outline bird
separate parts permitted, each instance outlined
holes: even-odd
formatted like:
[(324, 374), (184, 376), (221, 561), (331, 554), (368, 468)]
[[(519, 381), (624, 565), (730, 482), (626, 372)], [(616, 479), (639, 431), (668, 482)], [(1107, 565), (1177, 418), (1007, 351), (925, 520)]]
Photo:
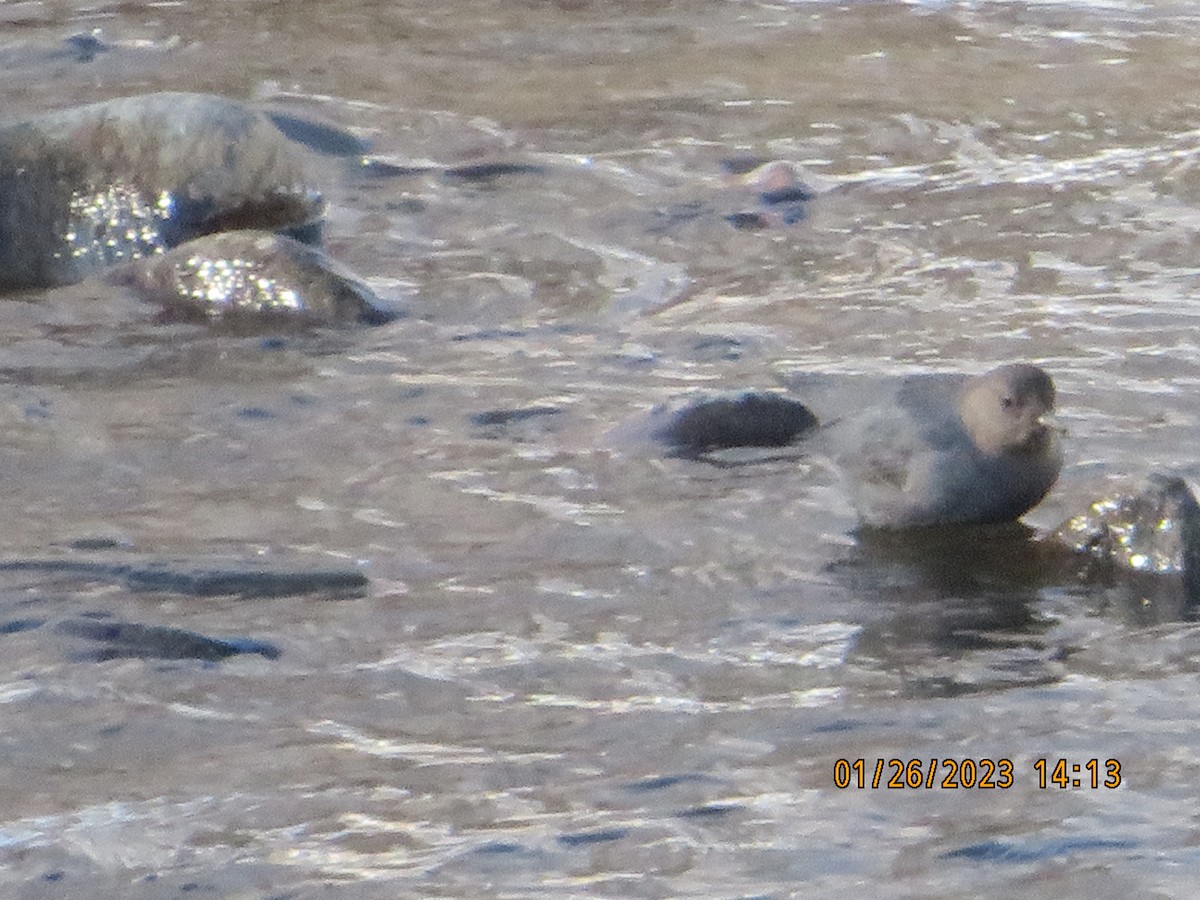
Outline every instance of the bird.
[(1054, 410), (1057, 397), (1053, 380), (1041, 367), (1027, 363), (1013, 363), (973, 376), (923, 374), (904, 378), (892, 392), (886, 392), (866, 408), (846, 410), (823, 428), (822, 443), (835, 467), (843, 476), (862, 525), (877, 528), (995, 524), (1014, 521), (1038, 504), (1054, 486), (1064, 461), (1058, 429), (1048, 418)]

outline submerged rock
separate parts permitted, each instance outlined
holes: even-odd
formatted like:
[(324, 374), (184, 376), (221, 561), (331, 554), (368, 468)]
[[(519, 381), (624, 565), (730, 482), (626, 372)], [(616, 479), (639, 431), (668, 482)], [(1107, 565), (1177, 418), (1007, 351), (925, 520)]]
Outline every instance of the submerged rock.
[(686, 223), (719, 216), (739, 231), (757, 231), (793, 226), (807, 218), (809, 204), (817, 197), (817, 191), (804, 182), (796, 166), (786, 161), (741, 156), (720, 161), (722, 177), (719, 189), (657, 211), (652, 229), (656, 231), (668, 231)]
[[(0, 51), (0, 75), (9, 87), (24, 82), (41, 89), (54, 80), (84, 76), (95, 83), (119, 78), (128, 81), (134, 76), (150, 74), (164, 67), (171, 61), (173, 53), (182, 47), (181, 38), (174, 36), (161, 40), (133, 39), (109, 39), (99, 27), (70, 35), (52, 44), (33, 37), (29, 42), (10, 40), (15, 22), (10, 13), (4, 20), (9, 32)], [(34, 7), (40, 4), (5, 4), (4, 13), (16, 6)]]
[(1156, 473), (1142, 480), (1121, 484), (1090, 504), (1085, 511), (1068, 519), (1052, 532), (1049, 539), (1085, 556), (1090, 564), (1087, 575), (1109, 578), (1123, 574), (1151, 575), (1178, 582), (1190, 604), (1200, 601), (1200, 505), (1184, 480), (1178, 476)]
[(758, 230), (767, 228), (794, 225), (806, 217), (808, 204), (816, 195), (814, 190), (802, 181), (799, 172), (791, 163), (778, 160), (767, 161), (743, 157), (724, 160), (722, 166), (726, 173), (726, 181), (729, 186), (743, 189), (752, 196), (744, 198), (749, 201), (744, 208), (728, 212), (725, 217), (734, 227), (743, 230)]
[(370, 146), (368, 141), (339, 126), (311, 118), (282, 111), (267, 110), (266, 113), (272, 122), (285, 136), (319, 154), (338, 157), (361, 157), (369, 151)]
[(149, 256), (204, 234), (243, 228), (290, 229), (300, 237), (315, 237), (323, 204), (320, 195), (307, 186), (298, 157), (289, 141), (266, 116), (235, 100), (201, 94), (161, 93), (120, 99), (64, 110), (0, 128), (0, 290), (44, 287), (74, 283), (113, 264)]
[(57, 633), (98, 641), (104, 646), (83, 656), (98, 661), (129, 658), (177, 660), (190, 659), (214, 662), (236, 655), (257, 654), (269, 659), (278, 659), (279, 649), (271, 643), (249, 638), (213, 638), (194, 632), (173, 627), (80, 618), (62, 621), (56, 627)]
[(168, 252), (137, 261), (112, 273), (112, 280), (132, 287), (142, 299), (162, 306), (166, 318), (255, 325), (287, 323), (297, 325), (382, 324), (398, 317), (367, 285), (320, 250), (279, 234), (262, 231), (234, 231), (200, 237)]
[(368, 577), (357, 567), (322, 568), (301, 564), (233, 559), (199, 560), (153, 560), (123, 561), (119, 557), (90, 559), (37, 558), (0, 561), (0, 573), (30, 573), (82, 581), (116, 583), (131, 591), (166, 592), (196, 597), (235, 596), (246, 598), (297, 596), (316, 596), (334, 598), (350, 598), (364, 595), (369, 585)]
[(519, 441), (527, 441), (534, 440), (553, 429), (561, 417), (562, 409), (558, 407), (545, 405), (535, 405), (526, 407), (488, 410), (471, 415), (469, 421), (481, 435), (489, 439), (511, 439)]

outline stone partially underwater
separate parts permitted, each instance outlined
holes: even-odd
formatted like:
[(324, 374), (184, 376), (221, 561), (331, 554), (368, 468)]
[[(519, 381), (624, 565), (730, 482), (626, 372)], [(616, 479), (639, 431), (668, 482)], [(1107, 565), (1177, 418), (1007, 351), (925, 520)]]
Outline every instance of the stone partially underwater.
[(298, 152), (267, 116), (235, 101), (215, 96), (181, 93), (162, 93), (119, 99), (56, 112), (0, 128), (0, 291), (50, 287), (77, 282), (115, 264), (150, 256), (205, 234), (247, 228), (286, 230), (303, 237), (317, 237), (323, 205), (320, 195), (307, 184)]
[(294, 137), (319, 152), (353, 146), (353, 136), (290, 116), (261, 112), (227, 98), (198, 94), (164, 93), (130, 97), (57, 112), (0, 128), (0, 291), (52, 288), (106, 273), (110, 284), (128, 287), (141, 299), (161, 307), (163, 320), (223, 323), (239, 328), (382, 324), (397, 316), (365, 283), (307, 242), (319, 239), (324, 202), (307, 181)]
[(398, 316), (367, 285), (320, 250), (279, 234), (262, 231), (233, 231), (200, 237), (163, 254), (139, 260), (112, 272), (111, 281), (131, 287), (141, 299), (161, 306), (164, 319), (222, 322), (233, 326), (275, 324), (303, 327), (312, 325), (383, 324)]
[(693, 399), (678, 407), (662, 407), (651, 412), (648, 424), (652, 437), (666, 446), (671, 454), (683, 457), (695, 457), (735, 448), (778, 448), (786, 446), (817, 427), (817, 418), (803, 403), (775, 393), (756, 391), (746, 391), (735, 395)]
[(258, 598), (302, 596), (315, 598), (344, 599), (365, 596), (369, 586), (368, 577), (356, 566), (330, 567), (233, 558), (183, 559), (128, 558), (125, 554), (87, 558), (33, 558), (0, 560), (0, 579), (15, 576), (34, 579), (45, 578), (63, 582), (116, 584), (129, 591), (168, 593), (191, 597), (218, 597)]
[(1106, 490), (1083, 511), (1067, 519), (1048, 536), (1047, 542), (1070, 549), (1083, 564), (1079, 574), (1084, 580), (1110, 582), (1133, 579), (1157, 593), (1174, 593), (1189, 610), (1200, 604), (1200, 505), (1185, 481), (1178, 476), (1156, 473), (1141, 480), (1124, 482)]
[(101, 662), (117, 659), (175, 660), (196, 660), (206, 662), (218, 662), (233, 656), (249, 654), (275, 660), (280, 654), (279, 648), (269, 642), (243, 637), (217, 638), (178, 628), (137, 623), (81, 618), (60, 621), (54, 629), (58, 634), (91, 640), (99, 645), (95, 648), (76, 653), (76, 658)]

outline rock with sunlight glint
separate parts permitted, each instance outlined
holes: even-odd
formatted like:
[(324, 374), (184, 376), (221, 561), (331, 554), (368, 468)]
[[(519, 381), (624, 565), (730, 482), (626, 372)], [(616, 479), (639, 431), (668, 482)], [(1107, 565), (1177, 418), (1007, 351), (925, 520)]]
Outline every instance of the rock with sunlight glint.
[(130, 286), (143, 299), (162, 307), (165, 319), (220, 322), (236, 325), (287, 324), (301, 327), (311, 325), (382, 324), (397, 317), (398, 311), (390, 308), (365, 284), (318, 249), (278, 234), (260, 231), (236, 231), (200, 237), (166, 253), (134, 262), (112, 273), (113, 281)]
[(56, 112), (0, 127), (0, 291), (71, 284), (115, 264), (149, 256), (201, 235), (243, 228), (287, 230), (301, 237), (317, 237), (323, 203), (318, 193), (308, 187), (294, 146), (265, 115), (237, 101), (202, 94), (162, 93), (118, 99)]
[(1052, 539), (1087, 557), (1102, 575), (1126, 573), (1144, 574), (1179, 580), (1190, 604), (1200, 601), (1200, 505), (1184, 480), (1177, 476), (1156, 473), (1142, 480), (1120, 484), (1092, 503), (1082, 512), (1064, 521), (1051, 535)]

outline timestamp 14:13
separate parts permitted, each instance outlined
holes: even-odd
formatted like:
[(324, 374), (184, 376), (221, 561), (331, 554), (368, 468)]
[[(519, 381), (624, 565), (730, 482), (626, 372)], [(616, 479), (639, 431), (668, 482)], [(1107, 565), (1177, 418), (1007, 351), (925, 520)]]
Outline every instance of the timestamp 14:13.
[(1088, 787), (1095, 789), (1100, 787), (1115, 788), (1120, 786), (1122, 779), (1120, 761), (1111, 758), (1103, 761), (1093, 758), (1080, 763), (1074, 763), (1065, 759), (1049, 760), (1041, 757), (1032, 764), (1037, 774), (1039, 788), (1044, 789), (1049, 787), (1070, 788)]

